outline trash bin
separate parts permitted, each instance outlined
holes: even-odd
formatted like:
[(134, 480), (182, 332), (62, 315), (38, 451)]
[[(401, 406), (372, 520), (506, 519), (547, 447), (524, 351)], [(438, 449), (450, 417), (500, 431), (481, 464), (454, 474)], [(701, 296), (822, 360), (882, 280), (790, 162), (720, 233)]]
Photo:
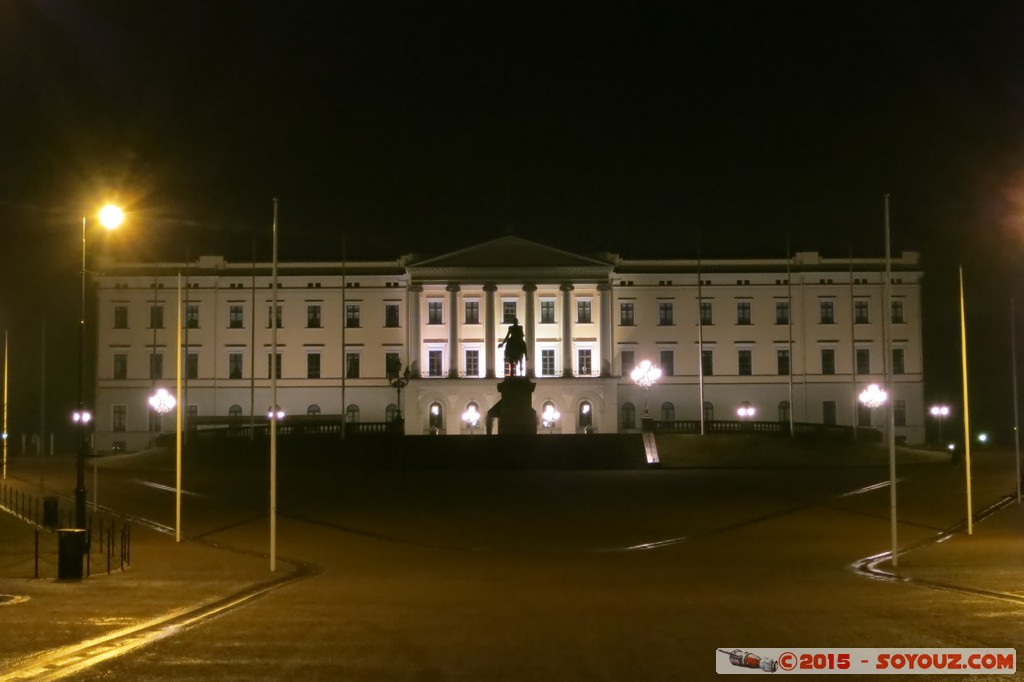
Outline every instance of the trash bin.
[(44, 497), (43, 504), (43, 526), (48, 529), (56, 529), (59, 524), (59, 506), (58, 497), (54, 496)]
[(87, 531), (83, 529), (58, 529), (58, 580), (81, 580), (83, 576), (84, 557), (87, 541)]

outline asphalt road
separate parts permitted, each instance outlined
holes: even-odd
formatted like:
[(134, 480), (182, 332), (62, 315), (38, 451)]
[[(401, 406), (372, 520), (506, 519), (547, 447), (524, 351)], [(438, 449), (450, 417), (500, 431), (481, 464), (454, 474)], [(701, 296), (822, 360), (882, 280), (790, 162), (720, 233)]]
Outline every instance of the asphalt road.
[[(281, 466), (278, 547), (283, 572), (293, 557), (309, 570), (309, 576), (80, 672), (74, 680), (681, 680), (713, 679), (716, 649), (771, 647), (1008, 647), (1022, 639), (1021, 608), (961, 593), (868, 579), (851, 568), (853, 561), (889, 549), (888, 471), (884, 467), (696, 469), (593, 472), (501, 472), (359, 471), (302, 463)], [(184, 480), (184, 535), (234, 550), (266, 552), (268, 543), (266, 462), (260, 457), (249, 461), (191, 462)], [(900, 467), (900, 546), (910, 546), (958, 523), (964, 516), (963, 469), (945, 464)], [(173, 473), (166, 460), (126, 459), (101, 470), (100, 503), (173, 526)], [(977, 473), (974, 504), (980, 508), (1008, 491), (1004, 480)]]

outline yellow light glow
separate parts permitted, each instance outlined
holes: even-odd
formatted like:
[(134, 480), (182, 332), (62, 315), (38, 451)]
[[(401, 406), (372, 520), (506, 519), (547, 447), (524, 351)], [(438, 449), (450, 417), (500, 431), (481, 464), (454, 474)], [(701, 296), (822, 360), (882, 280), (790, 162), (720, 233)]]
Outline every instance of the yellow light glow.
[(98, 216), (102, 225), (109, 230), (115, 229), (122, 224), (124, 217), (124, 213), (122, 209), (112, 204), (106, 204), (99, 212)]

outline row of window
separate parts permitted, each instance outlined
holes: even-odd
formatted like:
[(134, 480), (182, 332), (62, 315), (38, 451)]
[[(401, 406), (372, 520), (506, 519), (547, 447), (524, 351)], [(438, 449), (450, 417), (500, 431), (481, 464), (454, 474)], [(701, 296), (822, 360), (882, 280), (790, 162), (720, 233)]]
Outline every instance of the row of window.
[[(623, 430), (636, 428), (636, 407), (631, 403), (627, 402), (622, 405), (620, 411), (620, 426)], [(826, 425), (837, 425), (837, 403), (833, 400), (822, 401), (822, 423)], [(906, 426), (907, 410), (905, 400), (893, 400), (894, 426)], [(857, 426), (871, 427), (872, 419), (872, 410), (864, 405), (858, 403), (857, 412)], [(675, 421), (675, 405), (670, 402), (663, 402), (660, 407), (660, 420), (668, 422)], [(790, 402), (782, 401), (778, 403), (777, 414), (777, 421), (782, 422), (788, 422), (790, 418)], [(715, 421), (715, 408), (712, 402), (704, 402), (704, 421)]]
[[(444, 323), (444, 301), (431, 299), (427, 304), (427, 324), (439, 325)], [(592, 324), (592, 300), (580, 298), (576, 302), (576, 324)], [(674, 302), (661, 300), (658, 304), (658, 326), (670, 326), (674, 324)], [(306, 304), (306, 328), (322, 328), (322, 304)], [(636, 302), (620, 302), (620, 326), (632, 326), (636, 324)], [(464, 325), (480, 324), (480, 301), (475, 299), (465, 301)], [(345, 325), (348, 329), (361, 327), (360, 303), (345, 304)], [(540, 299), (540, 324), (555, 324), (555, 299)], [(228, 327), (240, 329), (245, 327), (244, 306), (231, 304), (228, 310)], [(737, 301), (736, 306), (736, 325), (752, 325), (751, 301)], [(824, 324), (835, 324), (835, 301), (819, 301), (819, 323)], [(859, 324), (870, 324), (868, 300), (854, 300), (854, 323)], [(114, 307), (113, 324), (115, 329), (128, 329), (128, 305), (117, 303)], [(385, 303), (385, 327), (400, 327), (400, 308), (398, 303)], [(164, 329), (164, 305), (150, 305), (149, 329)], [(200, 328), (200, 309), (198, 305), (188, 304), (185, 308), (185, 328)], [(775, 324), (790, 324), (790, 305), (788, 301), (775, 301)], [(518, 316), (518, 301), (502, 301), (502, 324), (511, 324)], [(714, 325), (713, 303), (709, 301), (701, 301), (699, 305), (700, 324)], [(895, 324), (905, 323), (903, 301), (892, 301), (891, 322)], [(282, 305), (277, 305), (276, 312), (268, 305), (268, 328), (272, 325), (282, 328)]]
[[(245, 329), (245, 306), (232, 304), (228, 308), (228, 327), (234, 329)], [(306, 304), (306, 328), (322, 328), (322, 304)], [(357, 303), (345, 305), (345, 327), (350, 328), (361, 328), (361, 306)], [(384, 327), (400, 328), (400, 309), (399, 304), (386, 303), (385, 308)], [(113, 328), (118, 329), (128, 329), (128, 304), (116, 304), (113, 309)], [(149, 309), (149, 329), (161, 329), (165, 327), (164, 305), (151, 305)], [(200, 328), (200, 305), (188, 304), (185, 308), (184, 327), (194, 329)], [(283, 328), (282, 319), (283, 306), (278, 304), (275, 313), (274, 306), (267, 306), (267, 329), (276, 324), (277, 328)]]
[[(579, 347), (576, 354), (575, 376), (594, 376), (593, 349)], [(463, 377), (482, 377), (480, 349), (464, 349)], [(544, 348), (540, 350), (539, 377), (554, 377), (557, 373), (555, 348)], [(428, 350), (426, 377), (444, 377), (444, 354), (442, 350)], [(245, 355), (240, 352), (228, 352), (228, 379), (242, 379), (245, 375)], [(322, 379), (322, 354), (318, 352), (306, 352), (306, 379)], [(740, 348), (737, 352), (737, 373), (742, 376), (753, 375), (753, 350)], [(863, 375), (872, 374), (870, 349), (855, 349), (855, 373)], [(344, 364), (346, 378), (360, 378), (361, 352), (346, 352)], [(128, 380), (128, 354), (114, 353), (113, 358), (113, 380)], [(149, 379), (154, 380), (164, 379), (164, 357), (161, 352), (149, 355)], [(825, 348), (821, 350), (821, 375), (832, 375), (836, 374), (835, 349)], [(788, 375), (791, 371), (790, 353), (788, 349), (776, 349), (776, 369), (778, 375)], [(659, 356), (661, 373), (665, 376), (674, 376), (674, 350), (661, 350)], [(199, 355), (191, 352), (185, 355), (184, 376), (188, 379), (198, 379)], [(637, 363), (636, 350), (621, 350), (621, 376), (628, 376)], [(704, 376), (715, 375), (715, 350), (706, 349), (701, 352), (701, 368)], [(386, 377), (397, 376), (401, 368), (400, 353), (385, 352)], [(892, 351), (892, 372), (897, 375), (905, 373), (905, 349), (895, 347)], [(281, 378), (281, 353), (276, 354), (276, 378)], [(266, 378), (270, 378), (271, 358), (268, 353)]]

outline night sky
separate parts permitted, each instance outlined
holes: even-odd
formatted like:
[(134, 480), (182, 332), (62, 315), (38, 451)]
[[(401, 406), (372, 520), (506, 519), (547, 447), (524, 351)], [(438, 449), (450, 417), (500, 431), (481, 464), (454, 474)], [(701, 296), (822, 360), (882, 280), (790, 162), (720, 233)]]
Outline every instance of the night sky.
[[(893, 250), (921, 250), (926, 268), (926, 397), (957, 402), (960, 389), (956, 265), (965, 266), (971, 356), (972, 422), (1010, 439), (1009, 299), (1021, 289), (1016, 264), (1024, 254), (1024, 10), (1020, 3), (909, 3), (682, 2), (666, 9), (602, 8), (599, 3), (457, 3), (6, 0), (0, 4), (0, 317), (22, 359), (12, 374), (12, 415), (26, 431), (38, 422), (40, 329), (45, 316), (49, 338), (72, 338), (76, 327), (81, 214), (106, 197), (116, 197), (130, 209), (129, 222), (111, 241), (94, 244), (126, 258), (175, 260), (202, 252), (248, 259), (255, 232), (261, 257), (268, 258), (272, 197), (280, 197), (281, 259), (340, 257), (343, 232), (350, 258), (391, 258), (410, 252), (438, 253), (510, 233), (582, 253), (609, 250), (629, 256), (705, 256), (784, 256), (787, 235), (794, 248), (841, 256), (883, 254), (883, 196), (890, 193)], [(53, 388), (50, 411), (64, 416), (74, 399)], [(64, 372), (55, 347), (51, 375)]]

